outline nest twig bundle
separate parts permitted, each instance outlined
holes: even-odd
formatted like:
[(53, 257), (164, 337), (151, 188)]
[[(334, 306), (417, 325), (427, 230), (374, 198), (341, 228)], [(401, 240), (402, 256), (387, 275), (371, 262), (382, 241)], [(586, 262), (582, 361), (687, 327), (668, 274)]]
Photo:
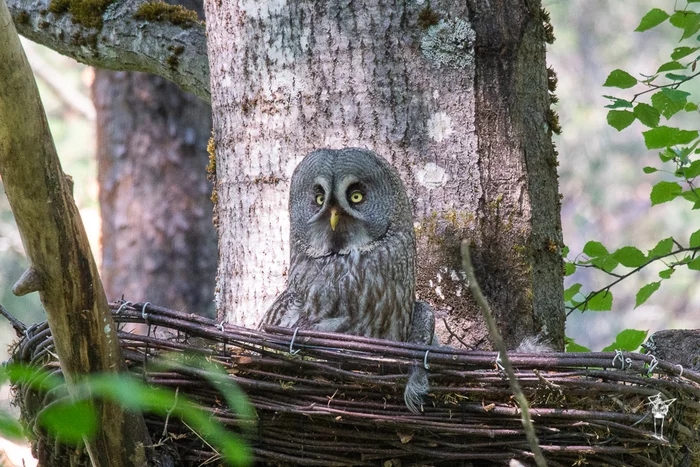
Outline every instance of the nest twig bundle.
[[(263, 332), (229, 325), (151, 305), (114, 303), (113, 310), (125, 359), (130, 370), (151, 384), (172, 388), (189, 395), (224, 423), (236, 429), (236, 415), (222, 405), (220, 394), (193, 371), (151, 371), (147, 363), (163, 352), (198, 352), (223, 365), (255, 406), (259, 420), (256, 439), (248, 439), (259, 462), (274, 465), (339, 466), (364, 465), (504, 465), (513, 457), (530, 466), (531, 457), (517, 408), (493, 352), (468, 351), (324, 333), (275, 328)], [(637, 466), (700, 465), (697, 428), (700, 421), (700, 374), (643, 354), (631, 353), (510, 354), (528, 401), (542, 450), (551, 466), (590, 465)], [(216, 458), (216, 453), (183, 425), (158, 418), (146, 418), (155, 443), (166, 431), (181, 465), (198, 465)], [(57, 370), (49, 328), (45, 324), (34, 328), (15, 350), (15, 360)], [(414, 415), (405, 408), (402, 395), (411, 365), (429, 365), (431, 389), (420, 415)], [(43, 400), (26, 388), (17, 388), (24, 418), (31, 423)], [(59, 457), (60, 448), (51, 440), (39, 439), (39, 449)], [(128, 331), (135, 324), (146, 324), (147, 332), (142, 335)], [(659, 418), (658, 401), (669, 413)]]

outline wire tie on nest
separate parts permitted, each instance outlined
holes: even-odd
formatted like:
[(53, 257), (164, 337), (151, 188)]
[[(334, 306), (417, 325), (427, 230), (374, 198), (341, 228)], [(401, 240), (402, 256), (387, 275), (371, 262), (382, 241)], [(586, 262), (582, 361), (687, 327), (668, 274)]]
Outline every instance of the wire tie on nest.
[(500, 351), (497, 354), (497, 355), (495, 363), (500, 372), (504, 372), (505, 370), (504, 366), (501, 364), (502, 360), (501, 356)]
[(224, 326), (226, 321), (224, 320), (221, 321), (221, 322), (216, 325), (216, 328), (220, 330), (222, 333), (226, 331), (225, 330)]
[(116, 314), (120, 314), (126, 306), (130, 306), (133, 305), (132, 302), (128, 301), (124, 301), (126, 302), (123, 302), (115, 313)]
[(292, 338), (290, 342), (289, 353), (292, 355), (296, 355), (298, 352), (299, 354), (300, 349), (294, 350), (293, 347), (296, 336), (299, 329), (299, 327), (296, 327), (294, 330)]
[(642, 343), (642, 347), (651, 353), (655, 352), (657, 350), (653, 335), (647, 340), (647, 342), (643, 344)]
[(682, 377), (683, 375), (683, 373), (684, 369), (682, 365), (680, 364), (675, 365), (678, 366), (680, 370), (679, 375), (677, 376)]
[(429, 350), (426, 350), (424, 357), (424, 360), (423, 365), (425, 370), (429, 370), (430, 368), (430, 366), (428, 362), (428, 358)]
[(652, 360), (649, 364), (649, 366), (647, 372), (647, 376), (650, 376), (658, 364), (659, 363), (657, 359), (654, 355), (651, 355)]
[(618, 359), (619, 359), (621, 363), (621, 368), (619, 369), (624, 370), (625, 368), (625, 359), (621, 350), (616, 348), (615, 352), (615, 356), (612, 361), (612, 367), (615, 368), (615, 364)]
[(144, 321), (148, 321), (148, 315), (146, 312), (146, 310), (147, 306), (151, 304), (150, 302), (145, 302), (142, 308), (142, 310), (141, 315), (144, 320)]

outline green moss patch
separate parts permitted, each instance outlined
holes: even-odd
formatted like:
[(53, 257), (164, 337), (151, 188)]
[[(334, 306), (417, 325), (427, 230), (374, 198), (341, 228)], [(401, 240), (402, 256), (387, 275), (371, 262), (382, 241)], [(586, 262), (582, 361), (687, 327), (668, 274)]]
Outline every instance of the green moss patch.
[(190, 27), (200, 21), (196, 12), (188, 9), (180, 5), (171, 5), (161, 1), (151, 1), (140, 5), (134, 15), (134, 19), (159, 22), (166, 22), (186, 28)]
[(26, 11), (22, 10), (15, 16), (14, 20), (17, 25), (24, 25), (29, 23), (30, 21), (30, 16)]
[(107, 8), (114, 0), (52, 0), (49, 6), (49, 11), (56, 14), (67, 13), (71, 14), (73, 22), (88, 27), (101, 28), (103, 24), (103, 15)]

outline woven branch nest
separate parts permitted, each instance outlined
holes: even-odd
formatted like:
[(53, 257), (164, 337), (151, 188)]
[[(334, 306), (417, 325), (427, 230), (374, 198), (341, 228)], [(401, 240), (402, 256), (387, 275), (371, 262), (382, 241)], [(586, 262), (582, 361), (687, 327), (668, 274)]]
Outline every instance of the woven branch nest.
[[(144, 364), (163, 352), (198, 351), (224, 366), (255, 407), (259, 418), (257, 438), (249, 440), (260, 464), (321, 466), (504, 465), (512, 458), (534, 465), (507, 380), (495, 365), (496, 353), (433, 347), (301, 330), (294, 338), (292, 329), (270, 328), (265, 332), (217, 323), (209, 319), (148, 305), (142, 317), (142, 304), (123, 306), (115, 302), (112, 306), (127, 367), (149, 383), (178, 390), (191, 396), (222, 422), (236, 430), (236, 415), (221, 405), (223, 399), (205, 380), (185, 371), (153, 372)], [(697, 429), (700, 422), (700, 374), (646, 355), (634, 353), (555, 353), (547, 354), (509, 354), (530, 405), (539, 441), (549, 465), (675, 466), (700, 464)], [(183, 425), (170, 419), (167, 425), (168, 439), (180, 465), (198, 465), (216, 458), (216, 453)], [(17, 347), (13, 359), (59, 372), (47, 324), (33, 327)], [(429, 363), (431, 389), (420, 415), (413, 414), (405, 408), (402, 395), (411, 365)], [(15, 393), (29, 427), (46, 400), (25, 387), (19, 387)], [(35, 444), (36, 453), (44, 458), (72, 457), (71, 465), (78, 465), (75, 450), (67, 450), (43, 436)], [(655, 429), (649, 398), (659, 395), (663, 400), (678, 399), (670, 406), (661, 434), (659, 418)], [(163, 440), (165, 420), (146, 416), (153, 441)], [(147, 324), (146, 336), (130, 332), (134, 323)]]

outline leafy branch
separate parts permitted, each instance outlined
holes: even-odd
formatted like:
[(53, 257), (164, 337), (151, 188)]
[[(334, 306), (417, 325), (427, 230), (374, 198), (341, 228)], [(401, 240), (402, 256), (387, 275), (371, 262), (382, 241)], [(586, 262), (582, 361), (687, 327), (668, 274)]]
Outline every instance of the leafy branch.
[[(651, 207), (681, 198), (691, 203), (693, 210), (700, 209), (700, 193), (694, 180), (700, 176), (700, 132), (696, 129), (688, 130), (662, 123), (662, 117), (667, 121), (680, 112), (699, 113), (698, 103), (690, 101), (691, 93), (680, 88), (700, 75), (700, 71), (696, 71), (700, 48), (700, 13), (691, 10), (700, 0), (687, 2), (686, 8), (674, 11), (670, 14), (659, 8), (652, 9), (643, 17), (636, 31), (643, 32), (667, 22), (682, 31), (680, 41), (691, 40), (692, 44), (676, 46), (670, 55), (670, 61), (662, 64), (654, 73), (637, 78), (622, 69), (612, 70), (603, 86), (624, 90), (644, 86), (629, 98), (607, 95), (603, 97), (609, 99), (607, 123), (620, 132), (637, 120), (647, 128), (642, 134), (647, 150), (660, 150), (658, 155), (662, 164), (675, 164), (672, 170), (648, 166), (643, 168), (644, 174), (665, 173), (667, 179), (655, 182), (650, 193)], [(659, 272), (660, 279), (643, 286), (636, 294), (636, 307), (646, 302), (652, 294), (658, 290), (662, 281), (670, 278), (678, 266), (685, 266), (692, 270), (700, 270), (700, 229), (690, 236), (690, 245), (685, 247), (671, 237), (662, 240), (646, 255), (635, 246), (625, 246), (610, 254), (600, 242), (590, 241), (583, 248), (584, 261), (577, 259), (565, 263), (565, 275), (571, 275), (578, 269), (595, 268), (614, 278), (607, 286), (584, 295), (581, 291), (583, 285), (577, 282), (565, 290), (564, 296), (568, 317), (576, 310), (606, 311), (611, 309), (613, 301), (612, 287), (652, 264), (672, 256), (685, 255), (666, 265), (666, 269)], [(613, 348), (625, 340), (632, 347), (644, 332), (627, 330), (619, 334)], [(586, 349), (568, 338), (567, 350), (579, 351)], [(621, 265), (631, 270), (624, 273), (613, 272)], [(649, 102), (640, 102), (640, 97), (651, 94)], [(634, 337), (629, 339), (619, 337), (626, 332)], [(564, 258), (569, 254), (566, 247), (563, 252)], [(669, 81), (656, 84), (661, 78)]]
[(700, 71), (690, 76), (684, 77), (683, 79), (662, 85), (656, 85), (651, 82), (657, 77), (655, 76), (650, 79), (642, 82), (650, 87), (648, 89), (634, 94), (632, 98), (629, 102), (634, 103), (638, 97), (651, 92), (665, 88), (677, 89), (684, 83), (693, 79), (698, 76), (700, 76)]
[(654, 262), (662, 260), (670, 256), (674, 256), (684, 253), (692, 253), (692, 255), (671, 264), (666, 264), (667, 268), (660, 281), (648, 284), (638, 291), (635, 308), (645, 302), (660, 286), (661, 280), (669, 278), (673, 272), (674, 268), (680, 265), (687, 264), (690, 269), (695, 269), (700, 270), (700, 264), (695, 264), (697, 252), (700, 252), (700, 246), (685, 248), (680, 246), (675, 240), (671, 239), (680, 248), (662, 255), (654, 257), (625, 274), (616, 274), (600, 265), (580, 263), (576, 264), (577, 267), (587, 268), (590, 267), (600, 270), (617, 278), (605, 287), (587, 294), (584, 300), (577, 302), (573, 301), (573, 296), (579, 292), (581, 284), (575, 284), (567, 290), (572, 304), (571, 306), (566, 306), (568, 316), (578, 309), (585, 311), (592, 300), (597, 298), (604, 307), (609, 296), (609, 304), (612, 305), (612, 295), (610, 289), (625, 279), (637, 273)]

